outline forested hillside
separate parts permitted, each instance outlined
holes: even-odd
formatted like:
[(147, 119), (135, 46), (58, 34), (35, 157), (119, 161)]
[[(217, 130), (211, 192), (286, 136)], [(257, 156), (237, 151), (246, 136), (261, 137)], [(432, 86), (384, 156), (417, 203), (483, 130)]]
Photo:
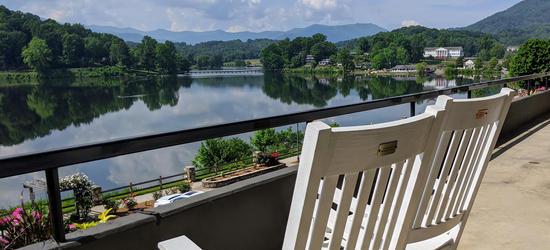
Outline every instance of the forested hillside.
[(413, 26), (411, 27), (406, 27), (387, 32), (380, 33), (374, 36), (362, 38), (339, 44), (341, 46), (368, 53), (374, 62), (382, 62), (384, 58), (393, 58), (400, 63), (413, 62), (417, 62), (423, 59), (423, 52), (425, 47), (441, 47), (460, 46), (464, 48), (465, 57), (479, 56), (486, 61), (493, 57), (502, 58), (505, 53), (505, 47), (501, 44), (492, 36), (478, 32), (455, 30), (442, 30), (426, 28), (421, 26)]
[(549, 38), (550, 36), (550, 7), (550, 1), (546, 0), (525, 0), (504, 11), (495, 14), (482, 20), (464, 28), (465, 30), (477, 31), (496, 35), (500, 41), (506, 44), (513, 45), (518, 45), (526, 41), (531, 38)]
[(198, 59), (198, 57), (203, 56), (213, 57), (221, 54), (224, 62), (228, 62), (237, 60), (252, 59), (258, 59), (262, 49), (275, 42), (274, 40), (264, 39), (258, 39), (256, 40), (248, 40), (244, 42), (240, 40), (226, 41), (212, 41), (200, 43), (194, 45), (190, 45), (185, 43), (176, 43), (175, 45), (178, 50), (192, 58)]
[[(60, 24), (50, 19), (42, 21), (38, 16), (28, 13), (24, 13), (17, 11), (11, 11), (0, 4), (0, 70), (25, 68), (23, 53), (24, 48), (32, 45), (37, 51), (29, 51), (28, 56), (39, 56), (43, 65), (54, 68), (102, 65), (121, 63), (127, 63), (129, 59), (129, 51), (124, 41), (113, 35), (96, 33), (90, 31), (79, 24)], [(31, 43), (34, 38), (35, 42)]]

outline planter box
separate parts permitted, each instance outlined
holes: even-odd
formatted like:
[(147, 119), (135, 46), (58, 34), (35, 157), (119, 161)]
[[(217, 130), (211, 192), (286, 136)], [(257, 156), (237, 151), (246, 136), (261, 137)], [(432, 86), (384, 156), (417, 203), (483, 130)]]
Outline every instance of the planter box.
[[(258, 170), (255, 166), (226, 173), (225, 175), (229, 176), (226, 178), (220, 176), (210, 177), (203, 180), (202, 183), (203, 187), (208, 188), (216, 188), (224, 186), (243, 180), (264, 174), (273, 171), (286, 167), (286, 164), (282, 163), (277, 165), (269, 167), (262, 167)], [(237, 174), (243, 172), (248, 172), (241, 175)], [(236, 175), (231, 177), (230, 175)]]

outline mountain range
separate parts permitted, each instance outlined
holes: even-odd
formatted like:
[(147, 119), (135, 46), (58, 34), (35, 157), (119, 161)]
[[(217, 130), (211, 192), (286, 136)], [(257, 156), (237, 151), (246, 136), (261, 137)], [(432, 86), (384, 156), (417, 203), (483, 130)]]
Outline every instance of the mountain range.
[(530, 38), (550, 38), (550, 10), (550, 0), (524, 0), (511, 7), (506, 10), (497, 13), (464, 28), (465, 30), (478, 31), (495, 35), (500, 41), (510, 45), (518, 45)]
[(194, 44), (209, 41), (219, 41), (240, 40), (245, 41), (249, 39), (268, 39), (279, 40), (287, 38), (292, 39), (298, 37), (306, 37), (318, 33), (326, 34), (328, 40), (332, 42), (338, 42), (366, 36), (370, 36), (387, 30), (377, 25), (370, 23), (356, 23), (358, 24), (336, 25), (332, 26), (316, 24), (308, 26), (304, 28), (296, 28), (286, 31), (240, 32), (229, 32), (220, 30), (199, 32), (189, 31), (182, 31), (176, 32), (163, 29), (159, 29), (151, 31), (143, 31), (132, 28), (121, 28), (109, 26), (100, 26), (92, 25), (87, 27), (96, 32), (109, 33), (118, 36), (127, 41), (138, 42), (146, 35), (161, 41), (168, 40), (175, 42), (184, 42), (190, 44)]

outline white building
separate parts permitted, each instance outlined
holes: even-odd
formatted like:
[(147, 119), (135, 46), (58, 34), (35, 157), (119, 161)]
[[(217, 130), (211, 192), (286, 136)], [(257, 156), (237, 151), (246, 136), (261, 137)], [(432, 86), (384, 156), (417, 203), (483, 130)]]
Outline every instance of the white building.
[(314, 63), (315, 61), (315, 59), (313, 55), (306, 55), (306, 60), (305, 58), (307, 64), (311, 63)]
[(428, 47), (424, 49), (424, 57), (427, 58), (432, 57), (438, 59), (457, 58), (462, 57), (464, 56), (464, 52), (462, 47)]
[(324, 59), (320, 61), (318, 65), (323, 66), (327, 66), (331, 65), (331, 60), (329, 59)]
[(507, 52), (513, 53), (518, 51), (519, 50), (519, 46), (508, 46), (507, 48)]

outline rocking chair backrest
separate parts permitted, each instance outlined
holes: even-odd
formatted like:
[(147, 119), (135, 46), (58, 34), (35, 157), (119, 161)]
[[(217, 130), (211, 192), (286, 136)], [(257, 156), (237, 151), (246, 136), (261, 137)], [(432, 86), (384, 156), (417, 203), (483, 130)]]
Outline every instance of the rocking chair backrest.
[[(425, 113), (414, 117), (394, 122), (374, 125), (352, 127), (332, 128), (321, 122), (309, 123), (306, 130), (292, 203), (284, 241), (283, 249), (319, 249), (325, 245), (334, 250), (343, 247), (349, 249), (387, 248), (400, 237), (406, 237), (400, 233), (403, 224), (411, 229), (416, 211), (408, 208), (418, 206), (424, 185), (416, 179), (427, 179), (444, 115), (444, 102), (438, 105), (428, 107)], [(340, 177), (344, 180), (341, 189), (337, 188)]]
[(456, 100), (446, 96), (440, 96), (438, 101), (447, 100), (446, 113), (442, 127), (442, 134), (439, 139), (433, 162), (426, 184), (413, 226), (413, 230), (408, 237), (408, 243), (422, 241), (440, 235), (446, 232), (460, 224), (460, 228), (454, 238), (454, 244), (457, 245), (485, 171), (493, 149), (515, 93), (513, 90), (505, 88), (499, 94), (483, 98)]

